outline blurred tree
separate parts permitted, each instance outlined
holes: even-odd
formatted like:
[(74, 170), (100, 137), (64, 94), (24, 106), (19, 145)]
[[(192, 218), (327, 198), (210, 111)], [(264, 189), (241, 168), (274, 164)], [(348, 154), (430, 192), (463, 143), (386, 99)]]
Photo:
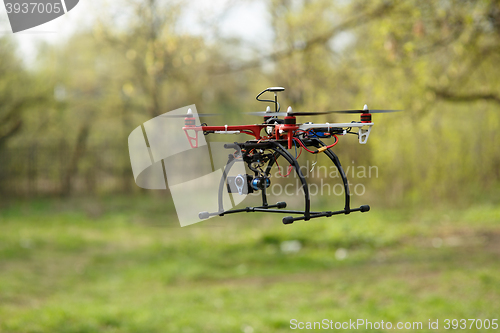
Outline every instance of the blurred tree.
[[(219, 70), (228, 72), (264, 66), (273, 69), (265, 71), (271, 82), (276, 82), (287, 87), (288, 102), (296, 108), (322, 110), (333, 108), (358, 107), (365, 103), (374, 108), (404, 108), (406, 113), (388, 116), (380, 123), (381, 116), (373, 117), (378, 124), (374, 132), (369, 148), (348, 143), (336, 149), (358, 163), (377, 164), (387, 175), (392, 175), (391, 184), (374, 180), (379, 185), (378, 192), (384, 191), (397, 201), (432, 200), (439, 198), (469, 198), (471, 192), (478, 193), (487, 188), (494, 190), (499, 184), (500, 155), (493, 143), (498, 141), (499, 110), (497, 106), (499, 86), (497, 65), (500, 39), (498, 35), (499, 1), (385, 1), (355, 1), (347, 2), (270, 0), (268, 4), (275, 38), (273, 51), (254, 60), (237, 66), (232, 64)], [(476, 103), (457, 106), (446, 102)], [(478, 107), (483, 110), (476, 114), (469, 112)]]
[(26, 112), (39, 108), (43, 103), (51, 99), (46, 93), (47, 89), (39, 89), (36, 80), (24, 67), (21, 61), (16, 54), (16, 47), (8, 38), (4, 37), (0, 39), (0, 149), (7, 144), (7, 141), (20, 131), (24, 123), (24, 117)]
[[(237, 75), (227, 77), (211, 76), (208, 72), (214, 63), (223, 63), (225, 58), (218, 46), (206, 43), (204, 37), (191, 35), (177, 30), (177, 26), (181, 17), (182, 3), (166, 3), (152, 0), (146, 2), (126, 1), (131, 14), (126, 18), (127, 24), (117, 27), (117, 22), (109, 19), (98, 22), (91, 31), (85, 30), (76, 33), (59, 45), (42, 47), (36, 66), (36, 73), (44, 80), (44, 84), (54, 91), (53, 95), (58, 102), (57, 107), (50, 108), (44, 112), (42, 128), (38, 119), (32, 118), (29, 124), (32, 134), (18, 139), (18, 144), (32, 142), (42, 135), (44, 143), (57, 147), (67, 156), (58, 168), (61, 180), (60, 193), (67, 196), (82, 183), (81, 179), (84, 174), (95, 183), (95, 173), (105, 173), (107, 178), (122, 178), (122, 189), (129, 191), (132, 180), (126, 144), (129, 133), (139, 124), (163, 113), (190, 104), (202, 105), (200, 112), (226, 112), (239, 106), (237, 97), (246, 85), (245, 81), (237, 80)], [(111, 170), (102, 170), (106, 157), (103, 148), (115, 148), (112, 159), (115, 167)], [(86, 188), (96, 187), (86, 180)], [(94, 153), (94, 149), (100, 149), (101, 153)]]
[[(259, 104), (249, 98), (266, 86), (283, 85), (288, 89), (281, 97), (281, 104), (301, 111), (358, 108), (366, 103), (373, 108), (405, 108), (405, 113), (373, 117), (376, 124), (369, 145), (361, 146), (354, 140), (346, 140), (337, 149), (348, 165), (377, 165), (380, 169), (380, 179), (373, 180), (377, 193), (383, 193), (395, 201), (467, 197), (484, 189), (495, 190), (500, 184), (500, 156), (494, 143), (499, 141), (500, 113), (498, 64), (499, 60), (499, 0), (465, 1), (387, 1), (267, 0), (267, 4), (273, 41), (272, 46), (256, 49), (237, 38), (226, 38), (218, 34), (218, 19), (203, 21), (205, 34), (192, 34), (182, 28), (188, 3), (183, 1), (122, 0), (116, 9), (101, 12), (97, 23), (90, 29), (83, 29), (60, 44), (42, 46), (35, 69), (25, 70), (7, 40), (1, 39), (4, 47), (0, 48), (0, 145), (24, 145), (36, 142), (59, 147), (66, 152), (58, 167), (62, 193), (70, 193), (84, 174), (96, 184), (96, 171), (123, 180), (123, 190), (130, 190), (131, 176), (126, 144), (128, 134), (139, 124), (165, 112), (193, 103), (197, 104), (200, 112), (219, 112), (226, 115), (225, 121), (256, 121), (241, 116), (241, 111), (257, 109)], [(314, 121), (351, 121), (340, 116), (318, 117)], [(117, 168), (104, 167), (106, 158)], [(105, 147), (117, 147), (114, 154)], [(25, 129), (20, 136), (21, 123)]]
[[(378, 157), (375, 162), (395, 178), (399, 190), (394, 192), (396, 198), (405, 197), (410, 200), (433, 200), (445, 198), (464, 199), (476, 193), (482, 197), (498, 188), (499, 180), (500, 157), (494, 142), (499, 142), (498, 127), (500, 119), (498, 98), (499, 84), (497, 65), (500, 59), (500, 42), (498, 26), (499, 1), (451, 1), (410, 1), (399, 3), (380, 22), (358, 29), (356, 41), (350, 48), (353, 56), (347, 64), (361, 74), (363, 84), (359, 93), (369, 96), (378, 103), (395, 102), (407, 110), (405, 114), (384, 118), (384, 123), (376, 129), (385, 133), (384, 141), (374, 136), (374, 154)], [(359, 2), (357, 6), (363, 6), (365, 2)], [(380, 183), (381, 189), (387, 185)]]
[(238, 88), (245, 87), (232, 77), (220, 78), (209, 75), (209, 70), (214, 64), (224, 63), (229, 56), (221, 53), (220, 46), (207, 43), (203, 36), (197, 36), (184, 32), (178, 28), (186, 4), (181, 1), (165, 2), (150, 0), (148, 1), (128, 1), (127, 5), (132, 14), (125, 29), (118, 28), (104, 20), (99, 21), (94, 30), (94, 34), (98, 43), (111, 47), (117, 52), (122, 66), (120, 78), (122, 85), (123, 99), (128, 111), (145, 120), (188, 104), (203, 104), (204, 109), (199, 112), (207, 112), (216, 107), (223, 112), (234, 106), (234, 100), (230, 95), (238, 92)]

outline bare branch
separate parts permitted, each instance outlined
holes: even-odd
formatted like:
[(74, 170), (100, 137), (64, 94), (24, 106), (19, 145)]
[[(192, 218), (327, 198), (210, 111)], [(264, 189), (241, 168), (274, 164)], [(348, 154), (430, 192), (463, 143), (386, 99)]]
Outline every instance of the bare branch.
[(303, 52), (311, 48), (316, 45), (326, 43), (337, 34), (353, 27), (358, 27), (378, 18), (385, 14), (393, 8), (393, 4), (384, 3), (372, 11), (354, 16), (340, 24), (334, 27), (327, 32), (310, 39), (303, 44), (297, 47), (293, 46), (291, 48), (275, 52), (262, 56), (261, 58), (237, 65), (231, 64), (218, 67), (210, 70), (209, 74), (223, 74), (240, 71), (257, 67), (264, 61), (277, 61), (290, 56), (296, 52)]
[(8, 139), (18, 132), (21, 128), (23, 124), (23, 120), (19, 119), (17, 121), (10, 126), (10, 128), (1, 131), (0, 134), (0, 146), (3, 146)]
[(455, 93), (444, 90), (438, 90), (432, 89), (438, 98), (454, 102), (472, 102), (476, 101), (481, 100), (491, 101), (500, 104), (500, 97), (498, 94), (490, 93), (477, 93), (463, 94)]

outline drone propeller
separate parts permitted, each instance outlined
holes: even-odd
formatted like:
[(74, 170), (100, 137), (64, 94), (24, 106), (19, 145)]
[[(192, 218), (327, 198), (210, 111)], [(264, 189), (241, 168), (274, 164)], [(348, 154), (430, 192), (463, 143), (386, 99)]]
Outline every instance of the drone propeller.
[[(168, 114), (160, 115), (161, 117), (174, 118), (186, 118), (193, 117), (193, 114), (191, 109), (188, 109), (187, 113), (185, 114), (178, 114), (170, 115)], [(197, 114), (195, 114), (199, 117), (208, 117), (221, 116), (221, 114), (211, 114), (205, 113), (207, 114), (199, 113)]]
[[(371, 113), (369, 114), (376, 113), (387, 113), (400, 112), (404, 110), (385, 110), (377, 109), (373, 109), (371, 110), (344, 110), (332, 111), (328, 111), (324, 112), (324, 114), (335, 113), (343, 113), (356, 114)], [(321, 114), (323, 113), (318, 113)]]
[(268, 112), (270, 111), (262, 112), (250, 112), (249, 114), (251, 115), (276, 117), (277, 116), (311, 116), (328, 114), (337, 113), (360, 114), (367, 113), (386, 113), (399, 112), (403, 110), (383, 110), (379, 109), (369, 110), (365, 104), (364, 110), (344, 110), (328, 111), (306, 112)]

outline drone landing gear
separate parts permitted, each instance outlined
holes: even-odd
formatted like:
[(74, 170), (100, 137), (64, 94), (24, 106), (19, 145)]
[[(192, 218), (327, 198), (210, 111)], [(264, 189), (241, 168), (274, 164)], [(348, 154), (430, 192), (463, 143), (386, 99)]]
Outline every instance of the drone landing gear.
[[(220, 213), (215, 213), (201, 212), (199, 215), (200, 219), (206, 219), (212, 216), (222, 216), (233, 213), (252, 212), (280, 213), (305, 215), (305, 211), (279, 210), (281, 208), (286, 208), (286, 202), (279, 202), (275, 205), (273, 205), (254, 207), (248, 207), (240, 209), (231, 210)], [(330, 217), (334, 215), (345, 214), (358, 211), (362, 212), (366, 212), (370, 210), (370, 205), (363, 205), (358, 208), (350, 209), (349, 213), (345, 210), (336, 211), (310, 212), (310, 219), (322, 217)], [(291, 216), (287, 216), (282, 219), (283, 224), (291, 224), (296, 221), (305, 220), (305, 216), (295, 217)], [(279, 208), (277, 209), (268, 209), (270, 208)]]
[[(287, 210), (278, 210), (287, 207), (286, 202), (279, 202), (274, 205), (270, 205), (254, 207), (248, 207), (240, 209), (237, 209), (220, 212), (215, 213), (201, 212), (199, 215), (200, 219), (204, 219), (208, 218), (212, 216), (223, 216), (227, 214), (246, 212), (256, 212), (279, 213), (288, 213), (292, 214), (294, 213), (298, 214), (302, 214), (303, 212)], [(279, 208), (277, 209), (270, 209), (272, 208)]]
[[(219, 188), (218, 196), (219, 208), (218, 212), (213, 213), (205, 212), (199, 213), (199, 219), (206, 219), (212, 216), (222, 216), (229, 214), (247, 212), (262, 212), (271, 213), (294, 214), (303, 215), (298, 217), (288, 216), (282, 219), (283, 224), (291, 224), (296, 221), (306, 220), (307, 221), (314, 218), (325, 217), (342, 214), (349, 214), (352, 212), (366, 212), (370, 210), (369, 205), (363, 205), (358, 208), (350, 209), (350, 194), (347, 178), (338, 158), (329, 148), (324, 150), (324, 152), (334, 164), (340, 173), (343, 182), (345, 195), (345, 206), (343, 210), (333, 211), (310, 212), (310, 198), (309, 191), (306, 180), (300, 169), (297, 159), (286, 150), (279, 142), (273, 141), (260, 143), (249, 142), (242, 144), (229, 144), (225, 145), (226, 149), (235, 148), (240, 154), (245, 149), (258, 149), (263, 150), (267, 149), (273, 151), (273, 157), (269, 161), (265, 171), (265, 175), (269, 175), (272, 167), (279, 156), (282, 156), (294, 169), (302, 184), (302, 188), (304, 193), (305, 205), (305, 210), (282, 210), (287, 206), (285, 202), (279, 202), (273, 205), (268, 205), (267, 200), (266, 188), (262, 188), (262, 206), (254, 207), (248, 207), (240, 209), (224, 210), (223, 205), (223, 192), (224, 186), (227, 180), (228, 173), (232, 166), (236, 161), (233, 154), (229, 155), (229, 160), (224, 169)], [(327, 146), (317, 138), (306, 141), (307, 146), (313, 146), (317, 148), (325, 147)]]
[[(321, 212), (315, 213), (317, 212), (311, 212), (310, 219), (322, 217), (330, 217), (334, 215), (344, 214), (348, 214), (352, 212), (356, 212), (358, 211), (362, 212), (366, 212), (370, 210), (370, 206), (368, 205), (363, 205), (358, 208), (351, 209), (348, 211), (344, 210), (336, 211), (327, 211)], [(304, 220), (305, 218), (301, 216), (302, 217), (298, 217), (294, 218), (293, 216), (283, 217), (283, 224), (291, 224), (296, 221)]]

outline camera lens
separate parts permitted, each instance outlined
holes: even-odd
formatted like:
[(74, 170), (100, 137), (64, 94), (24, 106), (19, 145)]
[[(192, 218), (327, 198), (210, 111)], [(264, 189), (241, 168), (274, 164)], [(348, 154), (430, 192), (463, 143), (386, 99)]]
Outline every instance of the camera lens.
[(254, 178), (251, 183), (252, 187), (256, 190), (263, 190), (264, 188), (268, 188), (270, 185), (270, 179), (266, 177), (267, 178), (261, 177), (256, 177), (258, 178)]
[(244, 184), (244, 180), (242, 176), (240, 175), (238, 175), (235, 179), (235, 183), (238, 187), (242, 187)]

